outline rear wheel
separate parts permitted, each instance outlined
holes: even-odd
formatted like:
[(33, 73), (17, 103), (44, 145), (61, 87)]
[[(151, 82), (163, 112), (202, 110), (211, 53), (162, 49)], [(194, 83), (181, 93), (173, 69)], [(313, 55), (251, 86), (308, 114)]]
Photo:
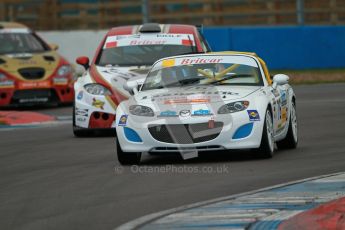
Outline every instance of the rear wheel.
[(269, 108), (266, 112), (262, 136), (261, 142), (259, 150), (260, 156), (263, 158), (269, 158), (273, 157), (274, 151), (274, 140), (273, 121), (272, 116), (270, 111)]
[(281, 149), (292, 149), (297, 147), (298, 141), (298, 133), (297, 114), (296, 109), (295, 102), (292, 102), (292, 104), (290, 114), (290, 118), (288, 131), (286, 137), (282, 140), (278, 142), (277, 143), (278, 148)]
[(140, 163), (141, 156), (141, 152), (133, 152), (135, 153), (129, 152), (123, 152), (119, 143), (118, 138), (116, 138), (116, 146), (118, 161), (119, 161), (121, 165), (136, 165)]

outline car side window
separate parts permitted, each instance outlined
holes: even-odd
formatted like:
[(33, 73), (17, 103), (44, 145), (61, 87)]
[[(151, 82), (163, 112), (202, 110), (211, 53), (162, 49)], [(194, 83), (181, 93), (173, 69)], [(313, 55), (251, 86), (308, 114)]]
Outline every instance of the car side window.
[(198, 37), (200, 38), (200, 42), (203, 49), (203, 51), (207, 52), (211, 52), (212, 51), (207, 41), (204, 37), (202, 33), (198, 32)]

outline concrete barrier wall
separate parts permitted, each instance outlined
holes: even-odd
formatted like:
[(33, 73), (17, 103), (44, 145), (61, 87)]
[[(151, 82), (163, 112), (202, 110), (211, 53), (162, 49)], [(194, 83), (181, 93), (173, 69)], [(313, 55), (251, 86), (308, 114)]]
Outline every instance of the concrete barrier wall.
[[(226, 50), (247, 51), (255, 52), (263, 58), (271, 69), (303, 69), (326, 68), (345, 68), (345, 26), (307, 26), (303, 27), (235, 27), (231, 28), (225, 27), (210, 27), (204, 29), (204, 33), (212, 48), (216, 51)], [(52, 43), (57, 43), (60, 47), (59, 52), (73, 63), (76, 57), (83, 55), (88, 56), (92, 59), (96, 48), (107, 31), (73, 31), (69, 32), (59, 31), (52, 32), (40, 32), (39, 34), (46, 40)]]
[(43, 39), (49, 43), (53, 43), (59, 45), (58, 52), (73, 64), (76, 65), (78, 72), (82, 72), (83, 68), (78, 65), (78, 67), (75, 63), (75, 59), (80, 56), (87, 56), (92, 59), (100, 42), (101, 42), (107, 31), (105, 30), (98, 31), (60, 31), (38, 32), (38, 33)]

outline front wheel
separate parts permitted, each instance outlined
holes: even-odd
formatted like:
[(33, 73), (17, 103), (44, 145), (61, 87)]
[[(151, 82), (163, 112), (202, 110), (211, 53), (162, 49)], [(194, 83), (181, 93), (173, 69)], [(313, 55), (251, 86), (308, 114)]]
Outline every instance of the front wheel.
[(136, 165), (140, 163), (141, 155), (141, 153), (139, 152), (133, 152), (135, 153), (129, 152), (123, 152), (119, 143), (118, 138), (116, 138), (116, 146), (118, 161), (119, 161), (121, 165)]
[(273, 157), (274, 151), (274, 144), (275, 144), (274, 140), (273, 121), (271, 113), (269, 109), (266, 112), (262, 136), (261, 142), (259, 150), (260, 156), (263, 158), (269, 158)]
[(297, 115), (295, 102), (292, 102), (291, 110), (290, 115), (289, 125), (287, 134), (285, 138), (277, 143), (277, 147), (280, 149), (293, 149), (297, 147), (298, 141), (298, 134)]
[(74, 125), (73, 126), (73, 133), (75, 137), (91, 137), (93, 135), (93, 131), (88, 130), (80, 128)]

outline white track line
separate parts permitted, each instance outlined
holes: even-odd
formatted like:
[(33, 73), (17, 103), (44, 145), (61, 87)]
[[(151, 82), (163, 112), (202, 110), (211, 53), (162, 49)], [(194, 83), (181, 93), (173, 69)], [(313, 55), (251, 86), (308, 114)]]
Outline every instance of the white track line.
[[(325, 175), (318, 176), (309, 178), (280, 184), (273, 186), (268, 187), (247, 192), (218, 198), (182, 206), (146, 215), (139, 218), (135, 219), (120, 226), (115, 228), (117, 230), (124, 230), (135, 229), (144, 225), (150, 222), (152, 222), (160, 218), (165, 216), (183, 211), (194, 208), (224, 201), (233, 200), (237, 198), (241, 198), (243, 196), (254, 195), (257, 193), (267, 191), (269, 190), (287, 186), (315, 180), (317, 180), (316, 182), (328, 181), (328, 177), (340, 175), (345, 173), (343, 172), (340, 173), (337, 173)], [(277, 213), (278, 217), (282, 215), (286, 217), (293, 216), (296, 212), (285, 212), (280, 214)], [(270, 210), (273, 212), (274, 214), (274, 210)], [(248, 215), (248, 219), (252, 219), (249, 217)]]

